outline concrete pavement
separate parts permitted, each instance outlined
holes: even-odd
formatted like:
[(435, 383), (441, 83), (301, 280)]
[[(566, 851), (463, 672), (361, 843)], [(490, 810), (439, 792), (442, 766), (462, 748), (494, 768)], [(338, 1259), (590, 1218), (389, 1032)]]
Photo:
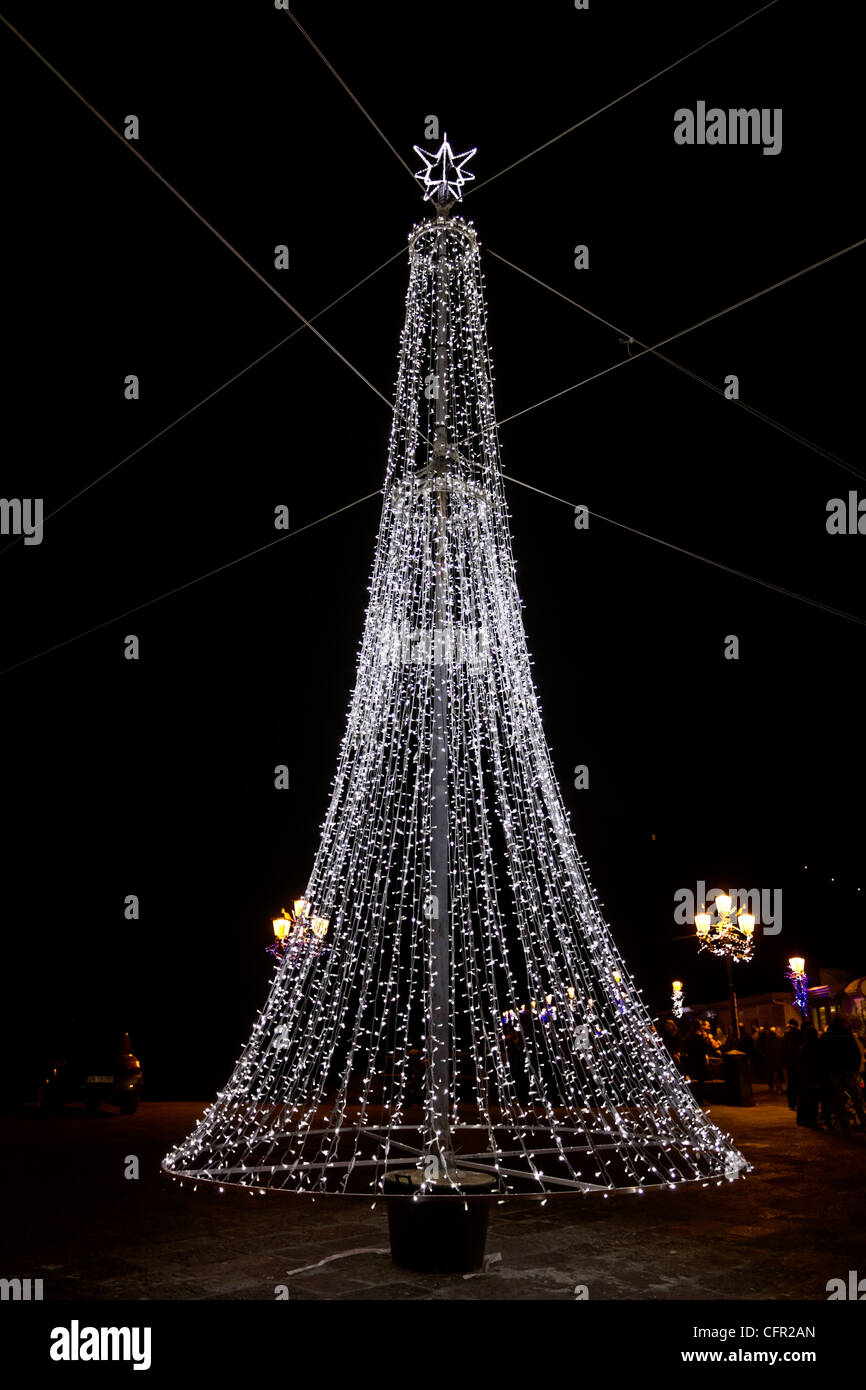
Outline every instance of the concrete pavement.
[[(755, 1109), (711, 1108), (714, 1121), (733, 1136), (756, 1170), (738, 1184), (625, 1196), (551, 1198), (546, 1204), (510, 1202), (492, 1209), (487, 1251), (502, 1256), (486, 1273), (472, 1278), (410, 1274), (395, 1267), (386, 1253), (354, 1254), (300, 1274), (289, 1273), (342, 1252), (389, 1247), (385, 1204), (338, 1198), (311, 1201), (278, 1194), (261, 1197), (175, 1183), (159, 1174), (159, 1160), (177, 1139), (189, 1132), (204, 1107), (200, 1104), (146, 1102), (128, 1119), (108, 1109), (94, 1117), (75, 1106), (52, 1118), (32, 1110), (0, 1117), (4, 1179), (0, 1191), (3, 1231), (2, 1276), (43, 1278), (45, 1300), (87, 1299), (272, 1300), (279, 1285), (299, 1300), (571, 1300), (583, 1285), (590, 1300), (827, 1299), (826, 1282), (866, 1264), (862, 1232), (866, 1226), (866, 1134), (856, 1133), (847, 1139), (798, 1128), (784, 1100), (759, 1089)], [(135, 1157), (141, 1176), (126, 1178)]]

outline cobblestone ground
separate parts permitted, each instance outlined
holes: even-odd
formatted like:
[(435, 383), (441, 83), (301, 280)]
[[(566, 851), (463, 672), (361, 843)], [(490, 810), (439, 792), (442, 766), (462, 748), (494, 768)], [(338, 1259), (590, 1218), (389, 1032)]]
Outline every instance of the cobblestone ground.
[[(91, 1117), (75, 1106), (52, 1118), (30, 1111), (1, 1117), (3, 1276), (43, 1278), (45, 1300), (88, 1299), (270, 1300), (283, 1284), (293, 1300), (571, 1300), (582, 1284), (591, 1300), (827, 1299), (826, 1282), (863, 1265), (863, 1231), (866, 1226), (866, 1133), (838, 1136), (798, 1128), (784, 1100), (760, 1089), (753, 1109), (711, 1108), (714, 1121), (733, 1136), (756, 1170), (738, 1184), (630, 1196), (552, 1199), (546, 1203), (509, 1204), (492, 1208), (487, 1254), (501, 1257), (474, 1277), (415, 1275), (396, 1268), (389, 1257), (385, 1207), (338, 1199), (310, 1202), (272, 1194), (265, 1198), (191, 1188), (159, 1176), (159, 1160), (174, 1142), (191, 1130), (204, 1105), (145, 1102), (133, 1118), (108, 1110)], [(371, 1249), (312, 1269), (291, 1273), (336, 1254)], [(129, 1155), (140, 1159), (140, 1179), (123, 1177)]]

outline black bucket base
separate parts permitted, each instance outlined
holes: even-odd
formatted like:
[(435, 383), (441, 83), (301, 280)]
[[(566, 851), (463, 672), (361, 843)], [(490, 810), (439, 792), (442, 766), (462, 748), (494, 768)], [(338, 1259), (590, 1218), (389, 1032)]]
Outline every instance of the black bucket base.
[(480, 1270), (484, 1263), (490, 1202), (481, 1196), (499, 1191), (499, 1183), (480, 1173), (458, 1172), (460, 1185), (478, 1193), (467, 1200), (454, 1195), (450, 1184), (439, 1184), (422, 1194), (417, 1192), (424, 1175), (418, 1170), (409, 1169), (389, 1174), (384, 1183), (387, 1206), (392, 1261), (400, 1268), (421, 1273), (466, 1273)]

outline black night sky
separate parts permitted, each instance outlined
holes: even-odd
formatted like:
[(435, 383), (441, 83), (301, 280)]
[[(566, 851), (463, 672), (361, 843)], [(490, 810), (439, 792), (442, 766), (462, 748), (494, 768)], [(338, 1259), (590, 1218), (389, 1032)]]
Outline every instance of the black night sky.
[[(234, 565), (274, 539), (273, 508), (283, 502), (299, 528), (381, 486), (390, 420), (385, 404), (305, 328), (201, 407), (192, 408), (297, 328), (298, 320), (7, 28), (3, 28), (6, 332), (4, 498), (44, 496), (47, 517), (40, 547), (2, 537), (4, 1055), (39, 1047), (68, 1014), (122, 1016), (143, 1062), (147, 1096), (208, 1098), (225, 1079), (268, 989), (270, 918), (305, 889), (353, 682), (379, 514), (377, 498)], [(866, 536), (827, 534), (827, 501), (866, 489), (860, 430), (862, 247), (671, 343), (663, 352), (717, 386), (736, 373), (742, 401), (818, 446), (816, 451), (650, 354), (501, 426), (504, 471), (570, 502), (850, 614), (859, 624), (748, 582), (597, 519), (576, 532), (571, 508), (509, 483), (514, 549), (545, 726), (577, 837), (617, 940), (654, 1010), (678, 974), (692, 999), (720, 998), (725, 974), (674, 922), (674, 892), (696, 883), (783, 889), (783, 932), (760, 941), (741, 992), (783, 988), (786, 957), (864, 974), (863, 719)], [(595, 1), (582, 13), (568, 0), (516, 11), (495, 4), (373, 7), (297, 2), (296, 16), (411, 167), (431, 113), (460, 150), (476, 145), (476, 188), (464, 203), (482, 244), (618, 326), (618, 333), (485, 254), (489, 320), (500, 419), (624, 360), (628, 335), (651, 345), (849, 246), (863, 236), (860, 119), (849, 9), (778, 3), (483, 188), (483, 181), (759, 8)], [(117, 131), (137, 113), (140, 153), (286, 298), (311, 317), (399, 251), (426, 210), (412, 180), (287, 16), (272, 7), (9, 4), (6, 17)], [(406, 252), (316, 321), (323, 335), (385, 395), (392, 393), (407, 279)], [(674, 111), (696, 106), (783, 108), (783, 148), (676, 146)], [(140, 922), (124, 921), (124, 897), (140, 896)], [(275, 791), (273, 767), (288, 764), (291, 790)], [(141, 377), (141, 400), (123, 399), (128, 373)], [(142, 659), (124, 660), (123, 638), (138, 635)], [(274, 246), (290, 246), (290, 270), (274, 269)], [(589, 766), (589, 790), (573, 789), (575, 765)], [(739, 661), (723, 659), (726, 635), (739, 636)], [(575, 245), (589, 246), (590, 269), (573, 268)]]

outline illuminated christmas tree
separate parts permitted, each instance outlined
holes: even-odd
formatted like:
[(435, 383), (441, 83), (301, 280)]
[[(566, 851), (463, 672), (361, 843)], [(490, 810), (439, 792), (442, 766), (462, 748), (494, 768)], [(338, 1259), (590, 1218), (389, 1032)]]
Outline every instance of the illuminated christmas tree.
[(418, 176), (432, 211), (409, 238), (410, 273), (382, 514), (354, 691), (321, 841), (304, 895), (278, 925), (279, 963), (268, 1000), (229, 1081), (194, 1132), (163, 1161), (166, 1172), (193, 1180), (308, 1193), (381, 1193), (395, 1169), (416, 1169), (418, 1188), (469, 1194), (485, 1179), (503, 1193), (550, 1195), (734, 1179), (747, 1164), (731, 1143), (704, 1115), (657, 1034), (600, 911), (571, 832), (544, 736), (522, 620), (500, 466), (479, 248), (473, 226), (454, 214), (473, 152), (454, 156), (446, 138)]

